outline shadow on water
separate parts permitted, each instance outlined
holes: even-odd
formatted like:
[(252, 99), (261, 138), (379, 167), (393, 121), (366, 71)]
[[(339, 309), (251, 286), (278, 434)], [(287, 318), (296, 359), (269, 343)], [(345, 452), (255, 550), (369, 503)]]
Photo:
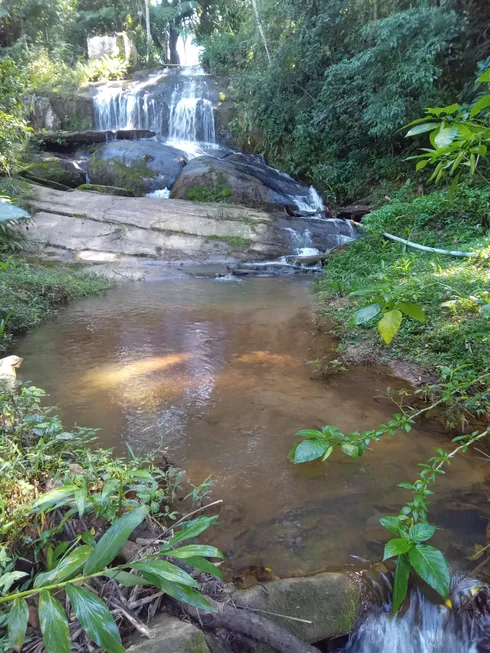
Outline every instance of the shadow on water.
[[(312, 331), (314, 301), (308, 279), (275, 278), (223, 283), (210, 279), (179, 279), (122, 286), (101, 296), (78, 300), (20, 342), (17, 350), (25, 360), (20, 376), (46, 389), (60, 409), (66, 423), (99, 427), (102, 444), (124, 451), (126, 440), (133, 447), (150, 451), (163, 446), (170, 460), (186, 469), (194, 484), (211, 475), (218, 481), (213, 496), (224, 500), (220, 523), (208, 537), (225, 552), (234, 570), (253, 565), (268, 567), (279, 576), (308, 574), (320, 569), (356, 564), (358, 559), (378, 557), (386, 538), (377, 520), (380, 515), (397, 511), (406, 498), (406, 492), (395, 485), (401, 480), (412, 480), (416, 474), (416, 464), (431, 456), (434, 446), (447, 446), (448, 438), (429, 421), (409, 434), (402, 433), (374, 446), (359, 462), (338, 455), (327, 465), (292, 466), (286, 459), (298, 429), (333, 423), (346, 430), (374, 427), (395, 412), (392, 403), (376, 396), (397, 382), (378, 369), (354, 368), (324, 383), (314, 379), (305, 362), (326, 347), (334, 350), (335, 343)], [(451, 560), (463, 566), (475, 543), (484, 543), (487, 517), (478, 501), (472, 521), (462, 524), (460, 505), (488, 495), (486, 462), (470, 454), (454, 462), (450, 473), (439, 482), (437, 500), (445, 510), (435, 544), (447, 551)]]

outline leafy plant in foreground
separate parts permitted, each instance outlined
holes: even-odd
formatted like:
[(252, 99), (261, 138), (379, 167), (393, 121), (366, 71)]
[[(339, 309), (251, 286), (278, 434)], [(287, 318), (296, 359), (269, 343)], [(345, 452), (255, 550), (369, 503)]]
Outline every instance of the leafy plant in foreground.
[[(412, 492), (412, 498), (401, 510), (398, 516), (380, 517), (379, 522), (396, 536), (385, 545), (384, 560), (397, 557), (392, 606), (394, 613), (398, 611), (406, 596), (410, 571), (414, 571), (442, 597), (451, 608), (448, 596), (450, 581), (450, 573), (444, 554), (436, 548), (426, 543), (434, 534), (437, 528), (428, 522), (428, 510), (432, 493), (430, 488), (441, 474), (445, 473), (444, 469), (458, 453), (467, 451), (469, 447), (490, 434), (490, 427), (454, 438), (457, 447), (448, 453), (440, 448), (436, 450), (437, 455), (420, 465), (419, 478), (413, 483), (400, 482), (399, 486)], [(392, 419), (372, 430), (344, 434), (335, 426), (325, 426), (320, 430), (302, 430), (296, 434), (304, 439), (297, 443), (288, 456), (296, 464), (320, 459), (326, 461), (337, 448), (353, 459), (363, 455), (371, 441), (381, 441), (385, 435), (395, 435), (399, 429), (409, 432), (415, 422), (416, 418), (442, 404), (450, 405), (467, 401), (472, 394), (477, 396), (481, 406), (488, 406), (489, 389), (485, 382), (490, 373), (485, 374), (476, 379), (460, 370), (450, 370), (445, 376), (447, 383), (432, 387), (439, 391), (439, 399), (418, 411), (408, 410), (399, 404), (401, 412), (394, 415)]]
[(378, 330), (382, 339), (386, 344), (390, 343), (398, 331), (403, 321), (403, 315), (410, 317), (422, 323), (425, 323), (425, 314), (419, 305), (399, 300), (393, 293), (390, 283), (384, 283), (379, 285), (363, 288), (349, 294), (350, 297), (355, 297), (375, 294), (378, 295), (370, 304), (356, 311), (351, 322), (356, 326), (364, 324), (372, 319), (382, 313), (382, 316), (378, 323)]
[[(407, 127), (412, 127), (405, 136), (412, 137), (428, 132), (432, 149), (422, 148), (423, 154), (408, 158), (417, 160), (416, 171), (423, 170), (428, 164), (435, 167), (428, 181), (438, 182), (448, 178), (452, 179), (450, 194), (452, 196), (463, 171), (470, 176), (477, 174), (485, 178), (478, 169), (482, 162), (488, 168), (487, 152), (490, 141), (490, 94), (485, 94), (468, 107), (456, 103), (443, 107), (426, 109), (426, 116), (411, 122)], [(479, 82), (490, 82), (490, 68), (477, 78)]]
[(176, 599), (198, 608), (211, 611), (215, 610), (199, 592), (199, 584), (190, 574), (168, 561), (168, 557), (184, 561), (193, 567), (220, 577), (220, 572), (207, 558), (223, 558), (221, 552), (212, 546), (190, 544), (173, 548), (183, 541), (198, 536), (215, 521), (215, 517), (200, 517), (188, 523), (159, 549), (158, 554), (149, 555), (114, 567), (109, 567), (135, 528), (145, 520), (149, 512), (148, 506), (140, 506), (117, 520), (94, 546), (84, 544), (73, 549), (62, 558), (54, 569), (38, 574), (29, 588), (0, 597), (0, 606), (7, 604), (11, 606), (8, 615), (9, 648), (20, 648), (25, 641), (29, 612), (28, 599), (38, 597), (39, 619), (44, 642), (47, 653), (67, 653), (71, 650), (68, 617), (62, 604), (56, 596), (62, 590), (66, 592), (72, 610), (82, 627), (97, 645), (111, 652), (120, 653), (124, 651), (117, 626), (107, 605), (94, 591), (91, 581), (99, 577), (104, 577), (115, 580), (125, 587), (140, 585), (153, 585)]

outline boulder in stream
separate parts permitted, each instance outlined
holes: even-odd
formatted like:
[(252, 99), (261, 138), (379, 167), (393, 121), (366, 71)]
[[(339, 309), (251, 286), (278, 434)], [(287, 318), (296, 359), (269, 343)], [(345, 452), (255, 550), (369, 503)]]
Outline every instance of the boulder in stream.
[(150, 140), (133, 141), (129, 140), (115, 140), (105, 143), (99, 147), (92, 157), (89, 168), (89, 175), (92, 183), (99, 185), (125, 188), (140, 196), (154, 191), (171, 187), (187, 161), (186, 154), (181, 150)]
[(234, 153), (220, 158), (209, 156), (194, 157), (183, 169), (172, 188), (171, 198), (196, 200), (221, 201), (267, 210), (285, 209), (292, 214), (312, 213), (321, 209), (321, 200), (312, 189), (294, 180), (287, 175), (238, 153)]
[[(268, 612), (267, 617), (278, 624), (286, 628), (298, 638), (309, 643), (314, 643), (351, 632), (361, 612), (361, 588), (359, 580), (354, 574), (336, 573), (329, 572), (303, 578), (292, 578), (273, 581), (263, 585), (256, 585), (246, 590), (234, 592), (232, 596), (234, 603), (239, 607), (255, 609)], [(283, 615), (303, 619), (312, 623), (291, 620), (275, 615)]]

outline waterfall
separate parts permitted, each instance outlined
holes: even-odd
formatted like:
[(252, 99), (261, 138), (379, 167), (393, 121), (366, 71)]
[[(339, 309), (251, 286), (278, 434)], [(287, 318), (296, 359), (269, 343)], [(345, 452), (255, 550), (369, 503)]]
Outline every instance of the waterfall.
[(308, 228), (301, 232), (289, 227), (283, 227), (284, 230), (289, 232), (294, 253), (301, 256), (312, 256), (318, 254), (319, 250), (313, 246), (312, 235), (311, 231)]
[(419, 590), (412, 590), (409, 599), (409, 608), (394, 617), (380, 608), (361, 621), (343, 651), (345, 653), (475, 653), (488, 650), (490, 630), (489, 588), (479, 581), (456, 578), (451, 591), (452, 609), (432, 602)]
[(94, 108), (95, 128), (101, 130), (134, 129), (145, 129), (154, 131), (157, 135), (173, 142), (216, 144), (214, 109), (212, 101), (205, 95), (209, 94), (204, 78), (206, 73), (200, 68), (194, 66), (151, 76), (145, 82), (126, 84), (112, 82), (98, 87), (94, 97)]

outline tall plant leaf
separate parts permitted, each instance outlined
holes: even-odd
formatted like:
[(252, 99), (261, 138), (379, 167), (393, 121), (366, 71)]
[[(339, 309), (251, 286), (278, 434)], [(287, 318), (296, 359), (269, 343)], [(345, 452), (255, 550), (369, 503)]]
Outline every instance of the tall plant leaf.
[(105, 604), (93, 593), (83, 588), (67, 585), (66, 590), (74, 612), (81, 625), (97, 645), (108, 650), (111, 653), (125, 653), (117, 626), (111, 614)]
[(196, 556), (212, 557), (217, 558), (224, 559), (224, 557), (220, 550), (215, 547), (207, 545), (186, 545), (176, 550), (172, 551), (172, 556), (178, 558), (183, 559)]
[(207, 528), (216, 523), (218, 516), (201, 516), (187, 523), (184, 528), (174, 535), (162, 549), (162, 552), (167, 550), (177, 543), (188, 539), (195, 538), (202, 534)]
[(308, 462), (321, 458), (325, 453), (329, 446), (327, 441), (322, 442), (311, 440), (305, 440), (296, 447), (294, 455), (294, 463), (297, 464)]
[(186, 563), (199, 570), (217, 577), (223, 580), (223, 574), (220, 569), (211, 562), (201, 557), (198, 556), (186, 558)]
[(26, 601), (22, 598), (16, 598), (14, 601), (8, 617), (8, 648), (20, 649), (24, 643), (28, 620), (28, 615), (29, 613)]
[(423, 310), (416, 304), (404, 302), (397, 302), (397, 308), (410, 317), (422, 323), (425, 323), (425, 314)]
[(215, 609), (201, 594), (190, 587), (173, 583), (148, 573), (145, 575), (151, 583), (180, 602), (186, 603), (194, 607), (209, 611), (215, 611)]
[(118, 554), (134, 529), (142, 523), (148, 514), (149, 509), (145, 506), (140, 506), (139, 508), (127, 513), (115, 522), (101, 538), (98, 542), (89, 558), (85, 564), (83, 571), (84, 575), (88, 575), (98, 572), (111, 563)]
[(70, 579), (76, 576), (82, 569), (85, 563), (93, 551), (93, 547), (88, 545), (82, 545), (74, 550), (62, 559), (55, 568), (50, 571), (43, 573), (37, 575), (34, 583), (34, 587), (39, 588), (47, 586), (58, 582), (62, 582)]
[(198, 588), (199, 585), (189, 574), (178, 567), (166, 561), (158, 560), (146, 560), (144, 561), (138, 561), (129, 565), (131, 568), (142, 573), (147, 579), (149, 573), (153, 579), (154, 576), (171, 582), (178, 583), (191, 587)]
[(405, 554), (399, 556), (397, 563), (393, 589), (393, 600), (392, 609), (394, 614), (397, 613), (405, 598), (407, 593), (410, 568), (410, 564), (407, 555)]
[(355, 325), (359, 325), (363, 324), (367, 322), (374, 317), (379, 314), (383, 307), (382, 303), (374, 303), (357, 310), (354, 315), (353, 320)]
[(43, 590), (40, 595), (39, 604), (39, 616), (41, 631), (43, 635), (43, 640), (47, 653), (70, 653), (71, 648), (69, 631), (67, 617), (64, 609), (60, 602), (52, 596), (49, 591)]
[(446, 600), (449, 591), (450, 579), (450, 574), (448, 566), (443, 553), (431, 545), (418, 544), (410, 550), (409, 555), (410, 564), (423, 580), (424, 580)]

